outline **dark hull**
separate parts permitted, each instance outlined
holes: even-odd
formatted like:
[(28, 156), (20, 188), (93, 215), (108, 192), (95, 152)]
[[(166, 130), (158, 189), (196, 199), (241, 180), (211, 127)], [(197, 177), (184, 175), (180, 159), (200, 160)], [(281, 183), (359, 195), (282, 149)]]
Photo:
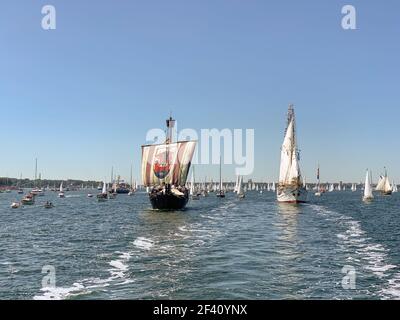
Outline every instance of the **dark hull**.
[(164, 194), (160, 193), (153, 193), (149, 195), (151, 204), (152, 204), (153, 209), (162, 210), (181, 210), (185, 208), (188, 202), (189, 198), (187, 191), (184, 196), (178, 196), (171, 193)]
[(116, 192), (118, 194), (127, 194), (131, 191), (128, 189), (117, 189)]

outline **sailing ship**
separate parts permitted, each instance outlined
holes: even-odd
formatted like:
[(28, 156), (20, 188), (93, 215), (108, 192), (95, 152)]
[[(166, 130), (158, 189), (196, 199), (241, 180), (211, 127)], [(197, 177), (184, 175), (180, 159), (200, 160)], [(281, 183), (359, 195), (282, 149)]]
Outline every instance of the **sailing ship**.
[(299, 151), (297, 148), (295, 115), (293, 105), (290, 105), (288, 110), (287, 121), (287, 126), (284, 139), (281, 150), (281, 156), (279, 182), (277, 192), (277, 198), (278, 202), (293, 203), (304, 203), (307, 199), (307, 190), (304, 188), (299, 164), (300, 158)]
[(369, 170), (367, 168), (365, 183), (363, 198), (363, 201), (372, 201), (374, 197), (373, 194), (371, 183), (371, 174)]
[(391, 195), (393, 191), (389, 181), (386, 168), (385, 169), (385, 175), (380, 177), (379, 181), (376, 187), (376, 190), (381, 192), (384, 195)]
[(153, 145), (146, 145), (142, 146), (142, 176), (143, 184), (149, 189), (149, 198), (153, 208), (159, 210), (180, 210), (185, 208), (189, 199), (189, 191), (186, 185), (187, 178), (196, 146), (197, 141), (181, 141), (173, 142), (172, 132), (175, 125), (175, 120), (171, 117), (166, 121), (168, 134), (165, 143)]

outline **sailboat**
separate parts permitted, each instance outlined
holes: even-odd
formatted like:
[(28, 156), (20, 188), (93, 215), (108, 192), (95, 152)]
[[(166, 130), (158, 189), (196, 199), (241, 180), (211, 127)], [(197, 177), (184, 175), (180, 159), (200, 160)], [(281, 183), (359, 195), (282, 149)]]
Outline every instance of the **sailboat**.
[(386, 168), (385, 169), (385, 175), (380, 177), (379, 181), (376, 187), (376, 190), (381, 192), (384, 195), (391, 195), (393, 191), (389, 181)]
[(240, 175), (239, 179), (237, 191), (238, 198), (242, 199), (245, 198), (245, 193), (244, 193), (242, 185), (243, 185), (243, 177), (241, 176)]
[(287, 122), (287, 126), (284, 139), (281, 150), (281, 157), (279, 181), (277, 193), (277, 198), (278, 202), (295, 203), (302, 203), (306, 202), (307, 196), (307, 192), (303, 185), (299, 162), (299, 152), (297, 148), (295, 120), (295, 115), (293, 105), (290, 105), (288, 111)]
[(18, 179), (17, 188), (17, 193), (19, 194), (23, 194), (24, 192), (23, 188), (21, 187), (22, 175), (22, 173), (19, 180)]
[(97, 196), (98, 201), (101, 202), (106, 201), (108, 199), (107, 188), (106, 182), (104, 180), (102, 188), (102, 192), (99, 194)]
[(156, 145), (146, 145), (142, 146), (142, 176), (143, 184), (150, 189), (149, 196), (153, 209), (164, 210), (178, 210), (186, 208), (189, 198), (189, 190), (185, 187), (197, 141), (184, 141), (172, 142), (172, 131), (175, 125), (175, 120), (170, 117), (167, 121), (168, 136), (165, 143)]
[(372, 191), (371, 180), (371, 175), (368, 169), (367, 169), (365, 181), (364, 193), (363, 197), (363, 201), (372, 201), (372, 200), (374, 197)]
[(222, 174), (222, 161), (220, 156), (220, 178), (219, 191), (217, 193), (217, 197), (221, 198), (225, 198), (225, 193), (223, 189)]
[(190, 192), (190, 196), (192, 200), (199, 200), (199, 196), (196, 191), (195, 184), (195, 178), (194, 167), (193, 165), (191, 175)]
[(65, 195), (63, 189), (63, 183), (62, 181), (60, 187), (59, 191), (60, 191), (58, 195), (59, 198), (65, 198)]
[(322, 194), (320, 184), (320, 168), (318, 164), (317, 175), (317, 180), (316, 191), (315, 196), (321, 196)]
[(240, 178), (239, 174), (238, 176), (237, 174), (236, 181), (233, 192), (236, 193), (238, 193), (238, 189)]
[(130, 190), (128, 194), (129, 196), (133, 196), (134, 195), (136, 190), (135, 191), (135, 187), (133, 181), (133, 168), (131, 165), (130, 178)]
[(396, 183), (393, 181), (392, 184), (392, 193), (397, 193), (398, 192), (398, 188)]

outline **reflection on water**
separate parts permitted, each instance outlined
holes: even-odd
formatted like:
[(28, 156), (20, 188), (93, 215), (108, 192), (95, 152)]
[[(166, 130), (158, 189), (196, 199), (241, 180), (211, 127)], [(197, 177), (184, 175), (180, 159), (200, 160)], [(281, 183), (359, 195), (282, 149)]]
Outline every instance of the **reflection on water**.
[[(278, 239), (279, 246), (278, 246), (277, 250), (280, 261), (281, 259), (282, 285), (289, 287), (296, 288), (301, 287), (304, 282), (304, 278), (295, 261), (300, 261), (304, 256), (304, 252), (301, 247), (301, 240), (298, 235), (298, 220), (300, 219), (301, 205), (282, 203), (277, 202), (277, 210), (279, 219), (279, 223), (275, 226), (279, 228), (280, 232)], [(294, 292), (286, 296), (286, 298), (299, 298), (299, 295)]]

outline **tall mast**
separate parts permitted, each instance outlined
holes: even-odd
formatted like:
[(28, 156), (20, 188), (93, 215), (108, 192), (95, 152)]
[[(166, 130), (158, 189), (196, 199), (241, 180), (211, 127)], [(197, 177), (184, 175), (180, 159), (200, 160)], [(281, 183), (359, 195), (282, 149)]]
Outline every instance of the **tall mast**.
[(130, 175), (130, 179), (131, 189), (133, 189), (133, 172), (132, 174), (133, 169), (133, 165), (131, 165)]
[(220, 192), (222, 192), (222, 159), (220, 155)]
[(169, 119), (166, 120), (167, 128), (167, 133), (166, 146), (167, 144), (166, 153), (166, 163), (169, 168), (169, 144), (173, 142), (172, 140), (173, 136), (173, 129), (175, 126), (175, 120), (170, 115)]
[(35, 172), (34, 181), (34, 185), (36, 188), (37, 180), (37, 175), (38, 165), (38, 161), (36, 157), (35, 159)]

